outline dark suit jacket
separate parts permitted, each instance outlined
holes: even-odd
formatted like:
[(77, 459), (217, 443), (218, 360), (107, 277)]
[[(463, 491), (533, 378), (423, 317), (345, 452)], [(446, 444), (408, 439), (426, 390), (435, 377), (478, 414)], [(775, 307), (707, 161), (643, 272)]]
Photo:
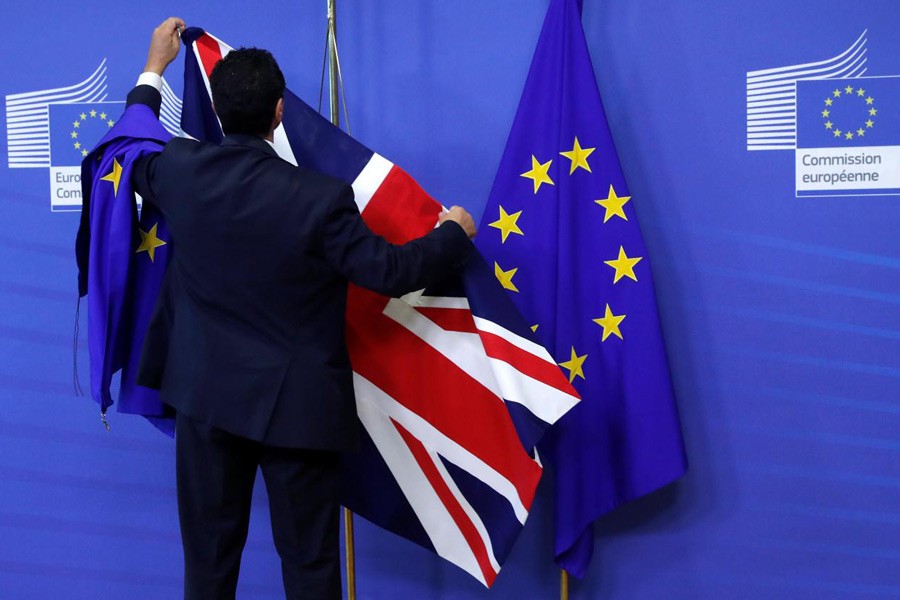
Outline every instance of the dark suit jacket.
[[(162, 400), (183, 414), (232, 433), (275, 446), (344, 450), (357, 445), (357, 423), (351, 371), (345, 340), (345, 313), (348, 281), (383, 294), (397, 296), (421, 288), (463, 262), (473, 247), (459, 225), (448, 221), (424, 237), (399, 247), (372, 233), (361, 218), (348, 184), (283, 161), (263, 138), (232, 134), (220, 146), (174, 138), (161, 153), (143, 160), (135, 168), (132, 181), (139, 194), (161, 210), (172, 233), (173, 255), (145, 343), (138, 382), (160, 389)], [(129, 103), (141, 102), (159, 109), (159, 93), (150, 86), (137, 86), (129, 95)]]

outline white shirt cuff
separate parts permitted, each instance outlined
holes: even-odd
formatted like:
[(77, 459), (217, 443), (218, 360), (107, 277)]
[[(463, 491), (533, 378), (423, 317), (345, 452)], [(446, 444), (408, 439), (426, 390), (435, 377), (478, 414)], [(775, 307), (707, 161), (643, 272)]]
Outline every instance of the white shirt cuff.
[(143, 72), (139, 77), (137, 81), (137, 85), (149, 85), (153, 87), (158, 91), (161, 91), (162, 85), (162, 80), (161, 76), (155, 73), (151, 72)]

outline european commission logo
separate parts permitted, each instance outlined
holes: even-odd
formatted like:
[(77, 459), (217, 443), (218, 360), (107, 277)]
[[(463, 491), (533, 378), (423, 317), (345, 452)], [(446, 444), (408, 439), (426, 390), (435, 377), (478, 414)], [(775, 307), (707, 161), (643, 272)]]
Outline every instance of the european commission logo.
[(747, 148), (752, 151), (775, 150), (793, 150), (795, 154), (795, 189), (797, 197), (824, 196), (900, 195), (900, 76), (867, 76), (867, 32), (863, 32), (851, 46), (833, 58), (817, 62), (747, 72)]
[[(6, 95), (8, 168), (39, 168), (48, 170), (50, 187), (50, 205), (52, 211), (76, 211), (81, 209), (81, 161), (109, 130), (124, 110), (124, 101), (107, 101), (107, 69), (105, 58), (90, 76), (77, 84), (60, 88)], [(163, 99), (160, 119), (165, 128), (174, 135), (180, 135), (181, 102), (164, 80), (162, 93)]]

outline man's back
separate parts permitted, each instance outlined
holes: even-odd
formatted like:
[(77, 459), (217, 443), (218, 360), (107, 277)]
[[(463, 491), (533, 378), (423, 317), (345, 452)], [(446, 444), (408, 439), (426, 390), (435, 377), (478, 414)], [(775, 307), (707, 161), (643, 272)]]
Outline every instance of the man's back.
[(185, 414), (229, 432), (272, 445), (326, 449), (346, 449), (356, 445), (356, 424), (351, 372), (343, 333), (348, 279), (382, 293), (398, 295), (426, 285), (449, 250), (457, 253), (466, 236), (455, 224), (407, 246), (392, 246), (369, 232), (359, 216), (349, 186), (331, 178), (292, 165), (279, 158), (265, 140), (254, 136), (228, 136), (220, 147), (181, 139), (171, 141), (163, 153), (145, 163), (135, 176), (137, 187), (166, 217), (173, 239), (174, 256), (146, 349), (158, 346), (152, 336), (164, 336), (166, 351), (164, 366), (157, 356), (144, 356), (144, 364), (163, 371), (161, 390), (163, 400)]

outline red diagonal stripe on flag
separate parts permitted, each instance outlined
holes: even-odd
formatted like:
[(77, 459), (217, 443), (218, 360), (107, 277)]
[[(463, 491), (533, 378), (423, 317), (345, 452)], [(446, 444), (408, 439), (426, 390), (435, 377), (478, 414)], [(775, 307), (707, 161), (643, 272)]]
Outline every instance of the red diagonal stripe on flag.
[(544, 383), (567, 394), (573, 394), (574, 390), (558, 366), (522, 349), (496, 334), (484, 331), (479, 331), (487, 356), (506, 362), (520, 372)]
[(348, 298), (348, 323), (347, 336), (353, 370), (385, 392), (402, 405), (416, 413), (513, 484), (523, 505), (530, 508), (542, 470), (524, 450), (503, 401), (443, 355), (399, 323), (383, 314), (386, 297), (352, 286)]
[(392, 243), (399, 244), (415, 239), (430, 232), (437, 223), (442, 206), (433, 199), (402, 169), (394, 165), (377, 190), (363, 212), (364, 220), (371, 229)]
[(496, 573), (489, 559), (487, 548), (477, 529), (450, 489), (435, 465), (427, 449), (410, 433), (397, 422), (391, 421), (407, 445), (419, 466), (466, 541), (477, 561), (488, 587), (492, 585), (496, 577)]
[(460, 309), (416, 306), (415, 309), (446, 331), (451, 331), (467, 333), (477, 333), (474, 320), (470, 309)]
[(197, 38), (196, 43), (200, 59), (201, 65), (208, 78), (211, 74), (213, 68), (218, 61), (222, 59), (221, 49), (217, 41), (207, 34), (204, 34)]

